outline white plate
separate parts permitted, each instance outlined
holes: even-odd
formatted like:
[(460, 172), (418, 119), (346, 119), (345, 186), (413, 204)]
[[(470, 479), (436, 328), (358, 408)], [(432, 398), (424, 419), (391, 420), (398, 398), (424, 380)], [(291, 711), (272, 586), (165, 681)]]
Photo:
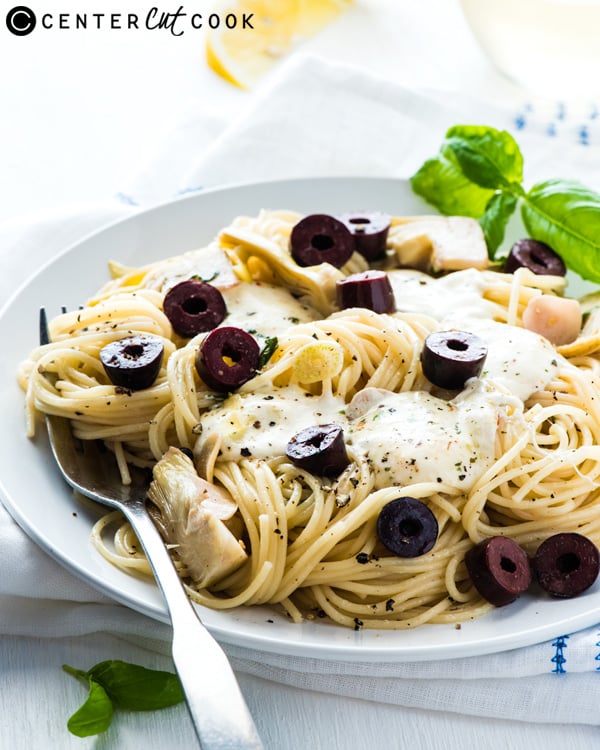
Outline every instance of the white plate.
[[(146, 263), (205, 245), (238, 214), (255, 215), (261, 208), (287, 208), (305, 212), (379, 209), (395, 214), (431, 213), (431, 209), (413, 194), (407, 181), (371, 178), (322, 178), (245, 185), (202, 193), (144, 212), (99, 231), (55, 258), (20, 289), (0, 314), (0, 339), (3, 351), (0, 366), (0, 412), (3, 426), (0, 435), (0, 492), (5, 506), (30, 537), (61, 564), (115, 600), (159, 620), (168, 619), (160, 596), (153, 582), (139, 580), (112, 567), (92, 548), (89, 539), (91, 525), (104, 511), (92, 504), (77, 504), (53, 465), (43, 433), (33, 442), (24, 437), (23, 396), (15, 381), (16, 366), (37, 343), (37, 318), (40, 305), (52, 312), (64, 304), (72, 308), (84, 301), (108, 278), (107, 261), (114, 258), (131, 265)], [(214, 635), (223, 642), (284, 654), (359, 661), (419, 661), (491, 653), (540, 642), (600, 622), (600, 583), (578, 598), (562, 601), (526, 595), (517, 602), (458, 628), (433, 624), (409, 631), (353, 631), (319, 621), (294, 625), (274, 609), (263, 607), (218, 612), (202, 609), (202, 619)]]

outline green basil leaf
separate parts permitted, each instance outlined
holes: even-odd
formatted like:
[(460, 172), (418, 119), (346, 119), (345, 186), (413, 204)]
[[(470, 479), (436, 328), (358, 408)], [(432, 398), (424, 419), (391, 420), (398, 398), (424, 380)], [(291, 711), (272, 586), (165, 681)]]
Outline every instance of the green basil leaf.
[(496, 252), (504, 240), (506, 226), (510, 217), (514, 213), (518, 199), (514, 194), (499, 192), (494, 195), (487, 204), (485, 212), (479, 221), (485, 237), (489, 255), (493, 259), (495, 259)]
[(527, 231), (532, 238), (546, 243), (560, 255), (567, 267), (579, 274), (582, 278), (600, 283), (600, 194), (590, 190), (578, 182), (553, 179), (534, 185), (524, 198), (521, 209), (523, 222)]
[(113, 705), (104, 688), (94, 680), (90, 678), (89, 683), (90, 690), (85, 703), (68, 719), (67, 728), (71, 733), (79, 737), (86, 737), (102, 733), (107, 730), (111, 723), (113, 714)]
[(278, 341), (277, 337), (267, 337), (265, 340), (265, 344), (259, 355), (259, 369), (262, 369), (268, 362), (277, 348), (278, 346)]
[(449, 129), (442, 147), (442, 153), (447, 156), (448, 150), (452, 152), (464, 175), (471, 181), (484, 188), (493, 189), (512, 189), (521, 193), (520, 184), (523, 178), (523, 158), (518, 144), (507, 131), (501, 131), (488, 126), (458, 125)]
[(91, 679), (101, 684), (112, 701), (119, 708), (137, 711), (154, 710), (174, 705), (184, 700), (183, 692), (177, 675), (164, 671), (152, 670), (138, 665), (116, 660), (110, 660), (99, 663), (89, 670), (88, 675)]
[(485, 189), (471, 182), (463, 173), (451, 151), (448, 156), (440, 156), (427, 160), (413, 176), (410, 181), (413, 191), (433, 206), (441, 213), (447, 215), (461, 215), (479, 219), (482, 215), (488, 202), (494, 194), (493, 190)]

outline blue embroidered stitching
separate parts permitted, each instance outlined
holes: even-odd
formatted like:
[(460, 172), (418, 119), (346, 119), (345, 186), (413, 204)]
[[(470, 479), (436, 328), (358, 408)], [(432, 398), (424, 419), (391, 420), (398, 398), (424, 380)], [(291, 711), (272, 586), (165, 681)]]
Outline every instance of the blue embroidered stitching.
[(567, 672), (564, 666), (567, 660), (564, 655), (564, 651), (568, 646), (566, 640), (571, 636), (565, 635), (557, 638), (552, 644), (556, 649), (554, 657), (550, 661), (556, 665), (552, 672), (558, 674), (562, 674)]
[(183, 188), (177, 191), (176, 194), (177, 196), (181, 196), (192, 193), (200, 192), (204, 190), (204, 187), (200, 185), (200, 186), (193, 187), (193, 186)]
[(135, 206), (139, 205), (137, 201), (133, 197), (122, 192), (118, 192), (115, 197), (119, 201), (128, 205)]
[[(595, 656), (595, 661), (600, 661), (600, 652), (599, 654)], [(600, 640), (595, 643), (596, 647), (600, 647)], [(596, 667), (596, 671), (600, 671), (600, 665)], [(598, 637), (600, 638), (600, 633), (598, 633)]]
[(514, 125), (517, 130), (521, 130), (524, 129), (527, 123), (527, 120), (524, 114), (517, 114), (514, 119)]

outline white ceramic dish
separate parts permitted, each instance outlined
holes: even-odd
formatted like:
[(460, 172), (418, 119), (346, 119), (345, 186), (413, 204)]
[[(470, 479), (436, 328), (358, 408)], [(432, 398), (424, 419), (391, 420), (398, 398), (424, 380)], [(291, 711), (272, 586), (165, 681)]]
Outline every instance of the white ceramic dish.
[[(198, 194), (139, 214), (101, 230), (55, 258), (20, 289), (0, 313), (0, 339), (4, 351), (0, 363), (0, 496), (10, 513), (33, 540), (61, 564), (115, 600), (159, 620), (167, 620), (160, 594), (152, 581), (139, 580), (112, 567), (92, 547), (89, 540), (91, 524), (105, 511), (91, 504), (78, 504), (54, 467), (43, 431), (33, 442), (24, 437), (23, 398), (14, 376), (18, 363), (37, 342), (37, 316), (42, 304), (51, 312), (65, 305), (74, 308), (88, 297), (108, 278), (107, 261), (112, 258), (134, 266), (204, 245), (238, 214), (254, 214), (262, 208), (288, 208), (304, 212), (378, 209), (398, 214), (427, 213), (432, 210), (412, 193), (407, 181), (371, 178), (320, 178), (238, 186)], [(227, 612), (201, 611), (202, 619), (220, 641), (271, 652), (312, 657), (358, 661), (421, 661), (491, 653), (527, 645), (566, 634), (600, 621), (600, 583), (577, 599), (561, 601), (527, 595), (515, 603), (461, 627), (429, 625), (409, 631), (351, 631), (316, 620), (294, 625), (275, 609), (260, 607)]]

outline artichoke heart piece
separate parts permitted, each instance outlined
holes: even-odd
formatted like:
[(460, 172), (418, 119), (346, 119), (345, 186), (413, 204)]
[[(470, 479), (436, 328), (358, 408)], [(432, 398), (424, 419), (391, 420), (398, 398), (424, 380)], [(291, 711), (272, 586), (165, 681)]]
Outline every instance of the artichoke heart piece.
[(168, 544), (174, 545), (187, 573), (198, 587), (206, 587), (220, 580), (241, 566), (247, 560), (247, 555), (238, 540), (225, 523), (234, 517), (238, 507), (227, 492), (199, 477), (191, 460), (181, 450), (171, 447), (156, 464), (153, 471), (153, 478), (147, 495), (160, 511), (162, 517), (157, 524)]
[[(231, 263), (216, 240), (209, 245), (139, 267), (128, 267), (116, 261), (109, 261), (111, 280), (104, 285), (88, 303), (95, 304), (112, 297), (116, 291), (134, 292), (140, 289), (151, 289), (163, 295), (181, 281), (195, 279), (207, 282), (223, 291), (239, 285), (240, 281), (235, 273)], [(162, 297), (158, 306), (162, 309)]]
[(287, 286), (295, 296), (307, 297), (323, 316), (330, 314), (335, 308), (336, 282), (344, 277), (344, 273), (327, 262), (316, 266), (302, 267), (298, 266), (289, 253), (270, 240), (250, 231), (230, 226), (219, 235), (221, 245), (235, 267), (241, 266), (246, 269), (249, 279)]
[(388, 245), (394, 252), (398, 262), (401, 266), (436, 272), (461, 270), (467, 268), (485, 269), (490, 265), (486, 243), (479, 221), (468, 217), (425, 215), (421, 216), (394, 218), (389, 232)]

